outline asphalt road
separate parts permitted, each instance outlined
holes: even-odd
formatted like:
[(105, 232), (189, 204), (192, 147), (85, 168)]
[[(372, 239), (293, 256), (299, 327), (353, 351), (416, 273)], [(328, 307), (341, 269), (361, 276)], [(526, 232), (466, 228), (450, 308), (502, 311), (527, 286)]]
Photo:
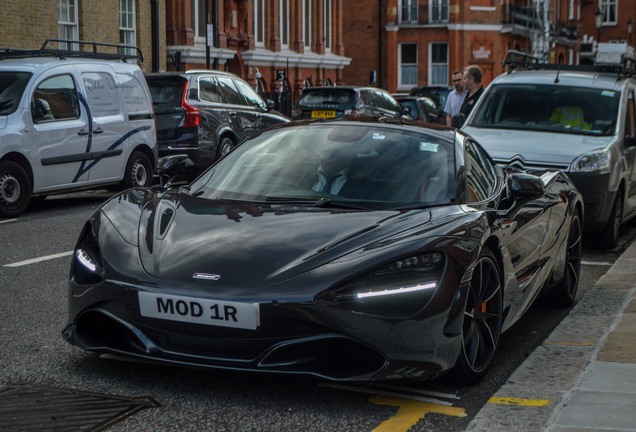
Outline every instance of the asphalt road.
[[(460, 387), (443, 379), (423, 383), (392, 385), (339, 384), (303, 376), (289, 376), (181, 368), (134, 362), (90, 354), (69, 345), (60, 338), (66, 319), (67, 282), (71, 251), (86, 219), (112, 192), (93, 191), (48, 198), (32, 205), (28, 212), (16, 219), (0, 220), (0, 233), (4, 246), (0, 251), (0, 414), (1, 425), (2, 404), (11, 389), (28, 387), (87, 392), (105, 398), (144, 398), (145, 403), (138, 412), (128, 412), (111, 418), (113, 423), (106, 431), (223, 431), (232, 432), (255, 431), (263, 432), (306, 431), (463, 431), (472, 418), (515, 369), (567, 314), (570, 309), (557, 309), (540, 303), (534, 306), (523, 319), (502, 336), (498, 353), (491, 371), (481, 384), (470, 387)], [(636, 228), (629, 226), (624, 231), (619, 248), (610, 252), (585, 248), (579, 297), (607, 270), (636, 234)], [(62, 418), (55, 413), (47, 418), (54, 423)]]

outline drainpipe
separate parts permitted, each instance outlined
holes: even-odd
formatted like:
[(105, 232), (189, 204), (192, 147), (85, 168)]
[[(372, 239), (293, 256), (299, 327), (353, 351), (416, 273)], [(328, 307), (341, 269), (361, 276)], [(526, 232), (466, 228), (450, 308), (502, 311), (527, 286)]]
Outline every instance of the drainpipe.
[(383, 54), (382, 50), (383, 46), (382, 41), (382, 27), (383, 5), (383, 1), (379, 0), (379, 19), (378, 26), (379, 24), (378, 43), (378, 70), (377, 83), (378, 87), (382, 87), (383, 74), (382, 61)]
[(159, 0), (150, 0), (151, 6), (151, 35), (152, 57), (152, 72), (158, 72), (159, 70), (160, 59), (159, 38), (159, 15), (158, 10)]

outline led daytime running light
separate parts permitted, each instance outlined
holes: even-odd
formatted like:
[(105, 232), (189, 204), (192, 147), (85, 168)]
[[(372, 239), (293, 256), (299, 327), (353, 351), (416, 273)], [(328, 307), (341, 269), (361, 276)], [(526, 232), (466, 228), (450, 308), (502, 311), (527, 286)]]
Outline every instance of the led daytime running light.
[(409, 287), (403, 287), (395, 289), (362, 293), (357, 293), (356, 296), (359, 299), (374, 297), (378, 297), (382, 296), (400, 294), (412, 292), (432, 289), (436, 288), (436, 283), (432, 282), (432, 283), (423, 284), (419, 284), (415, 286)]
[(90, 255), (84, 250), (82, 249), (77, 249), (75, 253), (76, 257), (81, 264), (91, 271), (94, 272), (96, 271), (97, 267)]

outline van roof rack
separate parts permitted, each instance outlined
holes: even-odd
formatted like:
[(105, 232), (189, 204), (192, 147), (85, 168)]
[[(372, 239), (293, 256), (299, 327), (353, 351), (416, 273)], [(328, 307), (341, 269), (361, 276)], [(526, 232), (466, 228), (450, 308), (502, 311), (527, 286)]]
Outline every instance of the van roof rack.
[[(0, 48), (0, 59), (38, 57), (58, 57), (61, 59), (72, 57), (101, 59), (106, 60), (119, 60), (126, 62), (131, 59), (136, 59), (143, 62), (143, 56), (140, 48), (136, 46), (88, 41), (57, 39), (46, 39), (42, 46), (38, 49), (33, 50), (13, 48)], [(61, 49), (48, 47), (52, 43), (66, 43), (68, 47), (75, 45), (79, 49)], [(116, 48), (115, 52), (108, 52), (108, 48)], [(135, 54), (126, 53), (134, 50)], [(91, 47), (92, 45), (92, 50), (82, 48)]]
[[(502, 66), (504, 67), (508, 66), (508, 74), (517, 68), (523, 68), (527, 70), (549, 70), (570, 71), (595, 72), (616, 73), (620, 75), (631, 76), (636, 75), (636, 59), (633, 54), (629, 54), (629, 50), (626, 46), (625, 52), (617, 55), (615, 49), (607, 55), (599, 51), (594, 65), (572, 65), (549, 63), (541, 62), (539, 58), (524, 52), (513, 50), (507, 50)], [(599, 47), (600, 50), (605, 47)]]

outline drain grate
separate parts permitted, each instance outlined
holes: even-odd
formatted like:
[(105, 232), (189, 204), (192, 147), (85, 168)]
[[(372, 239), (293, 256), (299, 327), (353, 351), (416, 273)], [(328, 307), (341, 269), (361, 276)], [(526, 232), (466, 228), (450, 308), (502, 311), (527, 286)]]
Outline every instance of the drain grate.
[(0, 430), (5, 431), (36, 432), (91, 432), (100, 431), (125, 418), (143, 409), (158, 406), (155, 402), (148, 398), (125, 398), (79, 391), (28, 385), (20, 385), (0, 389)]

